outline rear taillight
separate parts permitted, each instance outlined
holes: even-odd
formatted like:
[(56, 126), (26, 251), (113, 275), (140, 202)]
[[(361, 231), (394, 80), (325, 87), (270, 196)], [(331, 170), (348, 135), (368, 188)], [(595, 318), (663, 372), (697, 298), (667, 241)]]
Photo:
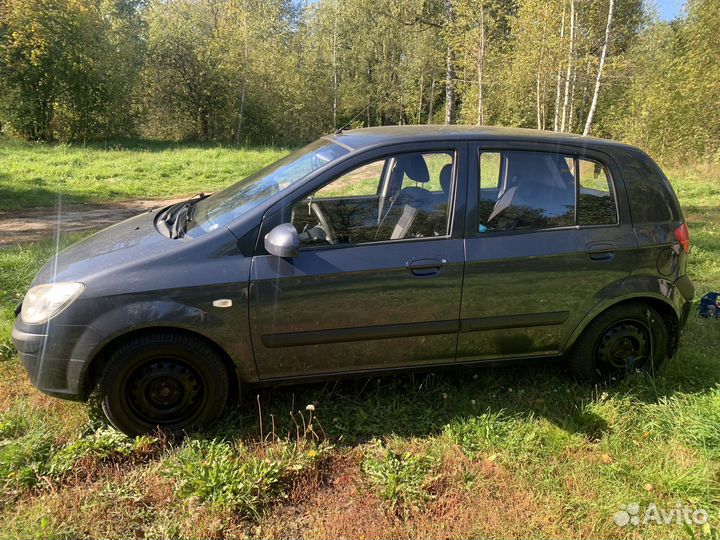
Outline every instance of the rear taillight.
[(688, 253), (690, 249), (690, 237), (688, 227), (684, 221), (674, 232), (675, 237), (682, 247), (685, 252)]

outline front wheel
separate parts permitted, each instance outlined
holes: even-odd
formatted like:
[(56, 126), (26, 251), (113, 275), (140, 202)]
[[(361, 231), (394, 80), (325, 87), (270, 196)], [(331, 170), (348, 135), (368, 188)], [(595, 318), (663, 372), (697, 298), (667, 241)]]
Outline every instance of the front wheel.
[(153, 432), (157, 428), (173, 433), (179, 433), (208, 426), (218, 419), (228, 399), (229, 385), (228, 373), (218, 352), (209, 344), (190, 336), (171, 333), (160, 333), (130, 338), (112, 352), (100, 379), (100, 387), (103, 411), (110, 422), (118, 429), (131, 436)]
[(668, 350), (668, 331), (666, 323), (658, 312), (647, 304), (636, 302), (616, 306), (599, 315), (584, 331), (576, 342), (566, 360), (568, 368), (577, 379), (588, 382), (597, 382), (611, 378), (621, 378), (627, 374), (636, 371), (655, 372), (666, 358)]

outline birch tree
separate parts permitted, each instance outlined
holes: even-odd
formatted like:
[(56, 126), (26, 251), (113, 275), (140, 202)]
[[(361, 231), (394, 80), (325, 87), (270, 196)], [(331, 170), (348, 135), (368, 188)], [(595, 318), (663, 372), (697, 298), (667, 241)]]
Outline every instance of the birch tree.
[(484, 75), (485, 53), (485, 6), (481, 1), (480, 8), (480, 41), (478, 49), (477, 71), (478, 83), (478, 96), (477, 125), (484, 125), (484, 110), (483, 93)]
[(575, 52), (575, 27), (576, 23), (575, 6), (576, 0), (570, 0), (569, 40), (568, 50), (567, 67), (565, 79), (565, 89), (562, 113), (560, 131), (565, 133), (566, 129), (566, 122), (568, 115), (568, 110), (570, 97), (571, 81), (573, 73), (573, 64)]
[[(558, 132), (558, 128), (560, 105), (561, 88), (562, 74), (562, 62), (559, 58), (558, 63), (556, 79), (556, 91), (554, 113), (553, 130)], [(566, 10), (566, 2), (563, 0), (563, 7), (559, 39), (561, 45), (564, 41), (565, 26)]]
[(608, 15), (604, 42), (601, 52), (599, 66), (596, 78), (593, 96), (592, 100), (583, 132), (583, 135), (588, 135), (590, 131), (597, 106), (602, 76), (608, 49), (611, 37), (611, 28), (613, 16), (614, 4), (614, 0), (609, 0)]
[[(455, 50), (449, 42), (447, 46), (446, 63), (445, 92), (446, 100), (445, 124), (455, 124), (456, 108), (455, 79), (456, 78), (455, 63)], [(444, 0), (445, 20), (445, 27), (446, 31), (454, 23), (454, 16), (452, 0)]]

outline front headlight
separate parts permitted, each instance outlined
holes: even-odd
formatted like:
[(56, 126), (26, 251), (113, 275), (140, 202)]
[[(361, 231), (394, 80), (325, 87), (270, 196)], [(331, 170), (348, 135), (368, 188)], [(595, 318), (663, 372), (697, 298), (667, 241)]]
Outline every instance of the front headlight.
[(64, 283), (46, 284), (33, 287), (26, 294), (22, 304), (21, 315), (21, 319), (27, 324), (40, 324), (45, 322), (59, 313), (73, 301), (77, 298), (84, 288), (83, 283), (69, 282)]

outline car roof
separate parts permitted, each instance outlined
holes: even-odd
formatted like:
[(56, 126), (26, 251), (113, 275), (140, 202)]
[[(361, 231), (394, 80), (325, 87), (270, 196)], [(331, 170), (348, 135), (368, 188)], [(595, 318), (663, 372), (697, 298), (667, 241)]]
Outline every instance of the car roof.
[(614, 148), (635, 149), (634, 147), (615, 141), (569, 133), (519, 128), (449, 125), (403, 125), (350, 129), (325, 137), (352, 150), (357, 150), (390, 144), (426, 141), (471, 140), (529, 142), (537, 142), (593, 148)]

